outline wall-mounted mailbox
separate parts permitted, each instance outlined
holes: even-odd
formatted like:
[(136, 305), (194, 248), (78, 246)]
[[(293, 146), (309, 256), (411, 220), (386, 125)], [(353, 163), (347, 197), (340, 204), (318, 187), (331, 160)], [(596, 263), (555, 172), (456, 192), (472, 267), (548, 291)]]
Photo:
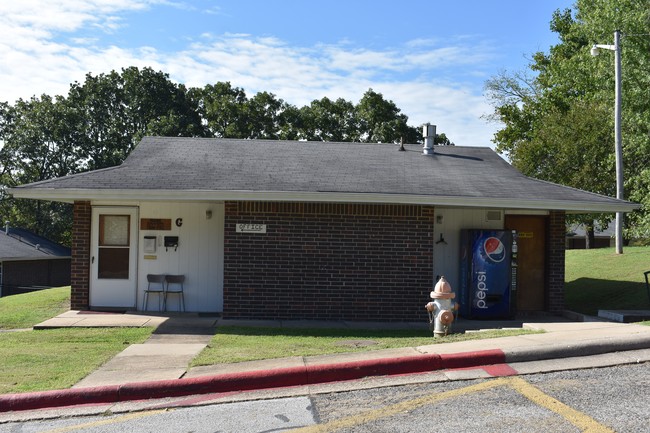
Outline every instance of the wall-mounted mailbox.
[(165, 236), (164, 239), (164, 244), (166, 251), (170, 248), (174, 248), (174, 251), (176, 251), (178, 247), (179, 240), (179, 236)]
[(156, 245), (157, 237), (155, 236), (144, 236), (144, 242), (143, 246), (144, 252), (148, 254), (157, 252), (156, 251)]

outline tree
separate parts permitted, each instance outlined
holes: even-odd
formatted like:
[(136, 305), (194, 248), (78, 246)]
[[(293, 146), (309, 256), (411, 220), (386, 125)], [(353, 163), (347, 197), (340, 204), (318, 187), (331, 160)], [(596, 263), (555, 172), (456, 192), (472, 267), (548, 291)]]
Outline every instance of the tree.
[(301, 113), (303, 120), (302, 133), (301, 138), (312, 141), (323, 141), (348, 142), (359, 141), (360, 137), (360, 131), (359, 122), (354, 104), (342, 98), (333, 101), (326, 97), (321, 99), (312, 101), (310, 105), (301, 108)]
[[(249, 99), (244, 90), (233, 86), (228, 82), (219, 82), (212, 85), (207, 85), (203, 88), (193, 88), (188, 90), (189, 98), (197, 108), (210, 135), (216, 137), (250, 139), (270, 139), (356, 142), (399, 142), (402, 137), (408, 142), (421, 142), (420, 132), (407, 124), (408, 119), (392, 101), (386, 101), (381, 94), (369, 89), (357, 105), (342, 98), (332, 100), (326, 97), (312, 101), (309, 105), (298, 108), (286, 102), (269, 92), (259, 92)], [(440, 134), (435, 142), (441, 144), (453, 144), (444, 134)]]
[(231, 86), (230, 82), (219, 82), (213, 85), (208, 84), (203, 89), (193, 88), (189, 90), (189, 96), (197, 107), (198, 112), (204, 121), (211, 136), (226, 138), (248, 138), (249, 131), (246, 113), (248, 100), (243, 89)]
[[(3, 169), (2, 186), (8, 187), (60, 177), (84, 171), (119, 165), (144, 135), (192, 136), (203, 135), (204, 131), (198, 111), (188, 98), (185, 88), (171, 82), (166, 74), (146, 68), (142, 70), (131, 67), (123, 70), (121, 74), (114, 71), (106, 75), (93, 76), (88, 74), (84, 83), (73, 83), (67, 98), (60, 96), (53, 98), (46, 95), (26, 101), (20, 100), (12, 107), (5, 103), (0, 107), (1, 125), (0, 139), (5, 142), (0, 155)], [(5, 219), (57, 241), (68, 243), (70, 239), (71, 213), (69, 206), (63, 204), (10, 199), (2, 196), (2, 213)]]
[[(54, 99), (44, 94), (41, 98), (34, 97), (27, 101), (19, 100), (12, 109), (5, 106), (2, 138), (4, 145), (2, 149), (3, 171), (2, 184), (8, 187), (64, 176), (76, 171), (78, 164), (75, 154), (76, 134), (72, 127), (74, 114), (67, 109), (61, 97)], [(31, 230), (41, 235), (63, 243), (69, 242), (71, 225), (71, 206), (61, 203), (14, 199), (3, 193), (0, 206), (6, 221)]]
[(282, 99), (278, 99), (274, 94), (267, 92), (259, 92), (249, 100), (247, 106), (246, 114), (249, 132), (248, 138), (255, 139), (274, 139), (276, 140), (280, 138), (280, 131), (283, 129), (285, 122), (284, 112), (288, 106)]
[(211, 136), (226, 138), (257, 139), (295, 139), (299, 138), (298, 125), (302, 123), (301, 114), (299, 110), (268, 92), (260, 92), (249, 99), (242, 88), (233, 87), (229, 82), (219, 82), (213, 85), (206, 85), (203, 89), (194, 88), (189, 90), (190, 99), (193, 100)]
[[(571, 10), (555, 11), (549, 28), (559, 36), (560, 42), (545, 53), (534, 53), (528, 72), (502, 73), (486, 82), (487, 93), (495, 109), (491, 119), (502, 122), (503, 126), (493, 137), (498, 151), (507, 154), (514, 166), (529, 175), (583, 189), (614, 196), (615, 186), (613, 120), (613, 57), (606, 54), (593, 59), (589, 52), (593, 43), (612, 43), (614, 30), (619, 29), (625, 34), (622, 52), (624, 77), (623, 88), (623, 125), (626, 196), (643, 204), (643, 209), (630, 215), (626, 232), (628, 236), (650, 235), (648, 192), (650, 173), (650, 108), (647, 103), (647, 91), (649, 87), (650, 37), (639, 38), (632, 35), (650, 33), (650, 0), (577, 0), (574, 14)], [(599, 217), (609, 221), (611, 215)]]
[(203, 136), (207, 133), (202, 123), (196, 101), (189, 98), (185, 87), (171, 82), (167, 74), (154, 71), (150, 68), (130, 67), (122, 70), (121, 74), (114, 71), (96, 76), (88, 74), (83, 84), (75, 82), (71, 86), (66, 102), (70, 110), (77, 113), (76, 129), (81, 132), (78, 158), (85, 162), (83, 169), (89, 170), (119, 165), (144, 135), (185, 136)]
[(101, 74), (97, 76), (87, 75), (83, 84), (75, 82), (71, 86), (66, 102), (72, 111), (76, 111), (78, 117), (75, 126), (81, 134), (77, 156), (82, 163), (82, 170), (91, 170), (113, 166), (120, 163), (132, 145), (124, 125), (125, 107), (120, 74), (113, 71), (107, 75)]
[(366, 142), (393, 143), (398, 143), (403, 138), (406, 142), (413, 143), (421, 141), (421, 137), (416, 128), (407, 125), (408, 117), (402, 113), (393, 101), (386, 101), (381, 94), (369, 89), (362, 97), (357, 107), (357, 113), (360, 129), (360, 140)]
[(441, 134), (436, 134), (436, 136), (434, 140), (434, 144), (441, 145), (449, 145), (454, 146), (455, 144), (447, 137), (445, 133), (439, 133)]
[(146, 134), (170, 136), (203, 136), (205, 132), (196, 106), (187, 96), (185, 86), (177, 84), (171, 81), (168, 74), (148, 68), (130, 67), (122, 70), (121, 75), (125, 109), (125, 123), (128, 128), (127, 133), (137, 143)]

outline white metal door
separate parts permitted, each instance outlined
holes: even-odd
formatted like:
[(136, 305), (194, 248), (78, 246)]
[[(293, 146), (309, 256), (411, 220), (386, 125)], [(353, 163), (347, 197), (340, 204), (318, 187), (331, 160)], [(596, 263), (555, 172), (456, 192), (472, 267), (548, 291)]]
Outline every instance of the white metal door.
[(100, 307), (136, 309), (137, 267), (138, 209), (134, 207), (94, 207), (92, 213), (91, 261), (90, 306), (95, 308)]

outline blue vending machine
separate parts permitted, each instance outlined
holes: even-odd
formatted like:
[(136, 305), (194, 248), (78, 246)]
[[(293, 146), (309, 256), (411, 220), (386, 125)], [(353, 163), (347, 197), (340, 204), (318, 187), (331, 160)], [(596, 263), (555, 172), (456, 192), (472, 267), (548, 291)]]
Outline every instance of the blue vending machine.
[(517, 276), (517, 235), (515, 231), (499, 230), (477, 230), (461, 230), (460, 267), (460, 282), (459, 299), (461, 316), (470, 319), (501, 319), (514, 317), (516, 310)]

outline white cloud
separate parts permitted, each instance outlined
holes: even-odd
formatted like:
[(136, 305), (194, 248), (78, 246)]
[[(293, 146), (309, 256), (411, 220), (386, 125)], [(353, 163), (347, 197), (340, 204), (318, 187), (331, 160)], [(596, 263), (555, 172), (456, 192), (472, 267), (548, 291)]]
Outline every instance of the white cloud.
[(329, 56), (330, 60), (329, 64), (331, 68), (349, 72), (353, 72), (365, 69), (372, 69), (398, 71), (406, 69), (408, 66), (404, 64), (401, 57), (397, 52), (391, 51), (374, 51), (363, 49), (357, 49), (345, 50), (338, 46), (330, 46), (324, 52)]
[[(190, 86), (202, 86), (219, 81), (230, 81), (233, 86), (244, 88), (249, 96), (259, 91), (269, 91), (288, 102), (300, 106), (325, 96), (335, 99), (341, 97), (356, 103), (369, 87), (395, 102), (415, 125), (431, 120), (458, 145), (488, 145), (495, 128), (481, 120), (480, 116), (490, 111), (479, 89), (472, 88), (458, 76), (450, 76), (462, 64), (464, 77), (483, 73), (481, 67), (491, 53), (482, 42), (472, 44), (473, 38), (446, 42), (438, 40), (415, 40), (402, 46), (379, 49), (367, 49), (346, 41), (340, 43), (298, 47), (272, 36), (258, 37), (248, 34), (230, 34), (216, 35), (197, 31), (196, 39), (180, 51), (170, 52), (153, 47), (125, 48), (118, 46), (98, 46), (97, 40), (77, 38), (76, 31), (97, 26), (108, 32), (119, 31), (124, 12), (146, 9), (158, 4), (185, 9), (187, 5), (160, 0), (63, 0), (56, 2), (45, 0), (0, 3), (0, 34), (6, 35), (0, 42), (0, 93), (2, 99), (11, 102), (43, 93), (53, 94), (67, 94), (70, 83), (84, 80), (85, 73), (100, 74), (130, 66), (147, 66), (169, 73), (172, 79)], [(64, 43), (56, 37), (62, 34), (70, 36)]]
[(63, 0), (59, 1), (41, 0), (22, 0), (20, 1), (3, 1), (0, 5), (0, 26), (12, 28), (30, 28), (40, 32), (63, 31), (73, 31), (90, 24), (99, 26), (103, 22), (108, 23), (111, 28), (118, 19), (114, 14), (125, 11), (142, 10), (161, 1), (151, 0)]
[[(438, 125), (438, 133), (444, 132), (456, 145), (487, 146), (491, 145), (490, 141), (495, 131), (493, 125), (488, 124), (479, 118), (484, 114), (491, 111), (490, 107), (482, 96), (473, 94), (470, 89), (448, 85), (434, 85), (429, 82), (412, 82), (387, 85), (388, 90), (384, 93), (385, 97), (393, 100), (409, 118), (411, 124), (418, 125), (428, 122)], [(375, 90), (380, 91), (379, 85)]]

